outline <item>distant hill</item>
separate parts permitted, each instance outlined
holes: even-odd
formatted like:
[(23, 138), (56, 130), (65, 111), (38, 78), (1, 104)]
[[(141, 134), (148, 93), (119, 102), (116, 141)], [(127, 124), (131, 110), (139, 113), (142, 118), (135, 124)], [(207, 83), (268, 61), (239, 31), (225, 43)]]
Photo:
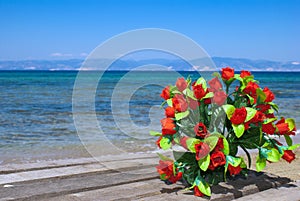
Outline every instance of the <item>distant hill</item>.
[[(296, 61), (290, 62), (283, 62), (263, 60), (255, 60), (238, 58), (212, 57), (213, 60), (218, 69), (228, 66), (235, 68), (236, 70), (240, 70), (244, 69), (254, 71), (300, 71), (300, 62)], [(84, 60), (78, 59), (72, 59), (68, 60), (31, 60), (9, 61), (0, 61), (0, 70), (79, 70)], [(129, 70), (136, 67), (149, 64), (159, 64), (178, 71), (191, 70), (196, 70), (186, 62), (182, 60), (157, 59), (133, 60), (118, 60), (114, 62), (112, 60), (104, 59), (94, 61), (93, 66), (103, 66), (107, 64), (113, 63), (109, 69), (110, 70)], [(208, 59), (205, 60), (201, 59), (197, 59), (192, 62), (195, 63), (209, 63)]]

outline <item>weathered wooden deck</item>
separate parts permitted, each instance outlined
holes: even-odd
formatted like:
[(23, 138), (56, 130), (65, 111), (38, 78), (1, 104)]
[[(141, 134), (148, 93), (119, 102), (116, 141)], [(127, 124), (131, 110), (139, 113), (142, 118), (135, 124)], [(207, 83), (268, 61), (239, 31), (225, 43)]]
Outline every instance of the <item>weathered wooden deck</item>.
[[(193, 196), (191, 192), (186, 192), (182, 191), (184, 187), (179, 184), (167, 185), (160, 181), (155, 168), (158, 162), (158, 157), (154, 154), (126, 154), (128, 155), (110, 156), (101, 157), (96, 160), (92, 158), (71, 159), (51, 161), (45, 161), (37, 163), (0, 165), (0, 200), (88, 200), (181, 200), (207, 200), (207, 198), (197, 198)], [(287, 196), (289, 201), (294, 200), (300, 200), (300, 182), (293, 182), (289, 179), (267, 174), (258, 174), (251, 172), (248, 180), (240, 179), (221, 184), (212, 188), (213, 195), (210, 200), (231, 200), (239, 198), (242, 200), (268, 200), (267, 196), (271, 196), (272, 200), (284, 200)]]

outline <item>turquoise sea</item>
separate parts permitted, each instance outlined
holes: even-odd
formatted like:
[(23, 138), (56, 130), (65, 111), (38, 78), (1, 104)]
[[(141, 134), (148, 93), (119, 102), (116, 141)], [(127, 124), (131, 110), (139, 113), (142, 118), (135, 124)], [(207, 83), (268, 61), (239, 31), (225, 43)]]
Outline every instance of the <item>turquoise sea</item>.
[[(72, 71), (0, 71), (0, 154), (0, 163), (12, 157), (40, 155), (52, 158), (66, 150), (71, 150), (71, 154), (75, 154), (79, 146), (81, 151), (84, 149), (79, 138), (74, 124), (72, 110), (72, 96), (74, 83), (78, 72)], [(161, 104), (162, 100), (159, 95), (163, 87), (158, 85), (161, 83), (167, 83), (174, 84), (177, 77), (172, 76), (167, 72), (137, 72), (127, 80), (121, 79), (129, 72), (113, 71), (104, 73), (99, 83), (95, 96), (95, 110), (99, 124), (105, 135), (114, 145), (119, 146), (128, 151), (150, 151), (155, 149), (155, 138), (148, 137), (148, 129), (140, 133), (133, 133), (129, 135), (120, 130), (115, 122), (111, 107), (111, 98), (117, 83), (121, 82), (124, 89), (129, 91), (134, 87), (138, 88), (131, 96), (129, 103), (129, 114), (132, 122), (127, 125), (147, 126), (150, 122), (149, 112), (151, 113), (152, 106)], [(262, 87), (267, 86), (274, 92), (276, 97), (275, 102), (279, 105), (280, 111), (280, 115), (296, 119), (296, 125), (300, 128), (300, 72), (254, 72), (255, 78), (260, 81)], [(199, 76), (198, 72), (178, 72), (183, 76), (191, 75), (195, 79)], [(95, 76), (95, 72), (83, 72), (87, 78)], [(153, 121), (159, 121), (163, 113), (155, 115)], [(124, 111), (120, 110), (118, 117), (122, 118)], [(151, 84), (143, 85), (147, 80), (151, 80)], [(120, 98), (120, 108), (122, 108), (122, 95)], [(143, 136), (143, 139), (138, 137), (138, 135)]]

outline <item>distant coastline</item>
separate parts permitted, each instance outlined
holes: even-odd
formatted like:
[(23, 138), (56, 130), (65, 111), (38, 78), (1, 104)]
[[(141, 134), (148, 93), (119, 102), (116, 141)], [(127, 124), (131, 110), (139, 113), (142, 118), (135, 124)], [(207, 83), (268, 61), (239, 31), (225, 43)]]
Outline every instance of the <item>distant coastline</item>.
[[(255, 60), (240, 58), (216, 57), (211, 57), (218, 69), (228, 66), (230, 66), (239, 71), (244, 69), (252, 71), (261, 72), (300, 72), (300, 62), (296, 61), (282, 62), (278, 61), (260, 60)], [(85, 60), (81, 59), (70, 59), (68, 60), (27, 60), (3, 61), (5, 60), (0, 61), (0, 71), (20, 70), (33, 71), (41, 70), (44, 71), (75, 71), (84, 70), (89, 71), (94, 69), (81, 69), (81, 66)], [(111, 71), (129, 71), (134, 68), (140, 66), (150, 64), (157, 64), (161, 65), (166, 66), (171, 70), (180, 71), (198, 71), (192, 66), (188, 66), (187, 62), (183, 60), (157, 59), (131, 60), (124, 60), (120, 59), (115, 61), (107, 59), (98, 59), (97, 62), (97, 66), (103, 66), (108, 64), (112, 64), (108, 70)], [(201, 59), (196, 59), (192, 62), (201, 63)], [(208, 70), (204, 68), (204, 71), (210, 71)]]

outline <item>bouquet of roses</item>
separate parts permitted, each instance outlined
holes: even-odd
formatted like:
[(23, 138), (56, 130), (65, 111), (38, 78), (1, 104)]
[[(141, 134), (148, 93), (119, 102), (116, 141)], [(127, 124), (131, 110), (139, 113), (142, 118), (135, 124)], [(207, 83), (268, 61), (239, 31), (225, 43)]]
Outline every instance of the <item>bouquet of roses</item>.
[[(251, 157), (248, 149), (258, 149), (258, 154), (256, 158), (256, 167), (257, 171), (263, 170), (267, 162), (277, 162), (282, 158), (290, 163), (295, 157), (294, 151), (300, 144), (293, 144), (290, 136), (296, 134), (296, 128), (294, 120), (290, 118), (276, 117), (274, 112), (278, 112), (278, 107), (273, 101), (275, 97), (271, 90), (266, 87), (262, 89), (249, 71), (243, 71), (239, 74), (234, 74), (234, 69), (228, 67), (222, 69), (221, 74), (214, 72), (214, 78), (207, 83), (202, 77), (193, 82), (190, 77), (178, 79), (175, 86), (169, 85), (162, 90), (161, 97), (166, 100), (161, 104), (165, 110), (165, 118), (161, 119), (162, 132), (149, 131), (151, 135), (159, 137), (156, 143), (159, 148), (166, 150), (180, 147), (183, 151), (173, 150), (174, 160), (159, 153), (160, 160), (157, 169), (161, 179), (171, 184), (183, 179), (189, 185), (188, 189), (193, 190), (195, 196), (211, 196), (210, 186), (240, 174), (247, 176), (247, 166), (243, 156), (237, 156), (238, 148), (242, 149), (246, 154), (249, 168), (251, 164)], [(286, 146), (279, 142), (277, 137), (285, 137)], [(237, 86), (232, 85), (237, 82)], [(222, 81), (224, 84), (224, 91)]]

